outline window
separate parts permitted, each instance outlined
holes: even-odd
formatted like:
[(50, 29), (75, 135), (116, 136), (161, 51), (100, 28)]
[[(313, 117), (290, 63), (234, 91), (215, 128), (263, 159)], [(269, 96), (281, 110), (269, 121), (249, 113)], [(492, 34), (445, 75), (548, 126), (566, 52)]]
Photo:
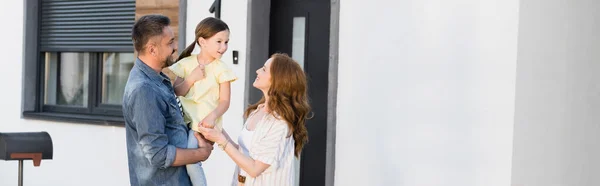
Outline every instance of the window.
[(80, 114), (115, 116), (122, 116), (121, 111), (121, 102), (125, 85), (130, 71), (134, 63), (134, 58), (133, 53), (118, 53), (110, 52), (106, 53), (78, 52), (44, 52), (43, 66), (44, 66), (42, 111), (50, 112)]
[(147, 14), (159, 13), (169, 17), (180, 48), (184, 48), (185, 34), (178, 35), (185, 32), (185, 24), (179, 27), (179, 23), (185, 23), (186, 0), (161, 0), (162, 4), (147, 0), (87, 0), (72, 1), (68, 0), (25, 0), (25, 21), (24, 36), (22, 109), (23, 117), (49, 120), (72, 121), (79, 123), (93, 123), (115, 125), (123, 125), (121, 105), (124, 88), (130, 71), (133, 66), (135, 58), (133, 45), (131, 39), (131, 28), (134, 24), (135, 18)]
[[(32, 56), (24, 55), (26, 77), (24, 81), (24, 95), (23, 116), (52, 118), (62, 120), (82, 120), (105, 123), (122, 123), (121, 103), (125, 84), (135, 59), (131, 39), (131, 28), (134, 23), (136, 10), (135, 0), (96, 0), (76, 1), (54, 0), (27, 0), (26, 27), (35, 29), (26, 33), (25, 50)], [(30, 95), (35, 101), (26, 99)], [(33, 86), (28, 82), (35, 82)], [(27, 91), (34, 90), (32, 94)], [(37, 9), (28, 7), (40, 7)]]

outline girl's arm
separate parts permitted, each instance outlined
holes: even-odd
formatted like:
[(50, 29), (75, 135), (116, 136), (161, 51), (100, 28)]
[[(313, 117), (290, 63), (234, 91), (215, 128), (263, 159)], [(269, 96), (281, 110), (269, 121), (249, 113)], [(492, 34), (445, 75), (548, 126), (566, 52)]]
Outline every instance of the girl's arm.
[(231, 93), (230, 83), (228, 80), (227, 82), (221, 83), (220, 82), (219, 95), (219, 102), (217, 107), (211, 114), (216, 115), (214, 116), (219, 117), (223, 115), (228, 109), (230, 105), (230, 91)]
[(221, 117), (228, 109), (230, 105), (230, 90), (231, 90), (229, 81), (222, 83), (220, 83), (219, 92), (219, 101), (217, 106), (216, 109), (211, 112), (211, 113), (202, 121), (208, 125), (204, 127), (214, 127), (214, 125), (216, 118)]
[(185, 96), (195, 82), (192, 82), (192, 79), (185, 79), (177, 76), (174, 83), (174, 90), (176, 95), (179, 96)]
[(204, 69), (204, 65), (198, 65), (189, 75), (188, 77), (184, 79), (184, 78), (177, 76), (173, 84), (174, 85), (175, 93), (178, 96), (185, 96), (196, 81), (200, 80), (204, 78), (205, 78)]

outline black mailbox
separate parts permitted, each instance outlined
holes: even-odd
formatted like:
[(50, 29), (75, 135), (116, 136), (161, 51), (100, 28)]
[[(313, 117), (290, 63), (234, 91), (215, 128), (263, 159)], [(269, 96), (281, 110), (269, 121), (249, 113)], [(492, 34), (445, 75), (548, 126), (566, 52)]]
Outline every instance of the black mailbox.
[(33, 160), (33, 163), (36, 167), (40, 165), (42, 159), (52, 159), (53, 155), (53, 146), (52, 141), (50, 135), (46, 132), (26, 132), (22, 133), (0, 133), (0, 159), (5, 160), (19, 160), (19, 185), (22, 185), (23, 181), (23, 160)]

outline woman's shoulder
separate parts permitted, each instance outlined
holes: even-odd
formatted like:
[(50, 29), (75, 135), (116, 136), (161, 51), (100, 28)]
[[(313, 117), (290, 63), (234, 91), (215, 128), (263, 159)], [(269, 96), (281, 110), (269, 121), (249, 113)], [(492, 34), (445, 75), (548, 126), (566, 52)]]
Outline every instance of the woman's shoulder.
[(286, 120), (281, 117), (281, 116), (274, 112), (267, 114), (266, 119), (267, 123), (269, 123), (271, 128), (275, 128), (286, 129), (287, 131), (288, 125), (288, 124)]
[[(259, 122), (261, 126), (267, 128), (278, 127), (282, 127), (287, 128), (288, 126), (286, 121), (280, 115), (273, 111), (266, 114)], [(249, 118), (256, 114), (257, 112), (265, 107), (264, 103), (260, 104), (259, 104), (255, 110), (251, 111), (248, 118)]]
[(289, 127), (286, 121), (282, 119), (276, 117), (271, 114), (267, 114), (257, 125), (255, 130), (257, 135), (258, 134), (265, 135), (286, 136), (289, 132)]

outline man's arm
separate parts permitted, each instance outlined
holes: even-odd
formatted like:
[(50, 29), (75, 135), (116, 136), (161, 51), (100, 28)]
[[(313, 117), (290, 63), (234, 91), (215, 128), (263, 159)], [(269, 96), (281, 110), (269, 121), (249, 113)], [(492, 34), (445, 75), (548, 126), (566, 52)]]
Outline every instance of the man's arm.
[[(168, 143), (168, 137), (165, 132), (166, 119), (163, 113), (167, 111), (168, 105), (159, 97), (157, 92), (149, 85), (144, 85), (132, 92), (132, 101), (128, 103), (132, 110), (132, 118), (137, 130), (138, 142), (142, 149), (143, 155), (147, 158), (151, 165), (157, 168), (168, 168), (166, 167), (195, 163), (206, 159), (211, 152), (207, 148), (191, 149), (180, 149)], [(173, 165), (176, 159), (178, 160), (176, 165)], [(199, 144), (205, 141), (199, 140)]]
[(200, 147), (197, 149), (183, 149), (177, 148), (176, 150), (176, 154), (175, 159), (172, 165), (173, 166), (180, 166), (188, 164), (192, 164), (201, 161), (205, 161), (210, 155), (213, 149), (213, 146), (209, 144), (207, 140), (202, 137), (197, 133), (194, 133), (195, 136), (198, 141)]

